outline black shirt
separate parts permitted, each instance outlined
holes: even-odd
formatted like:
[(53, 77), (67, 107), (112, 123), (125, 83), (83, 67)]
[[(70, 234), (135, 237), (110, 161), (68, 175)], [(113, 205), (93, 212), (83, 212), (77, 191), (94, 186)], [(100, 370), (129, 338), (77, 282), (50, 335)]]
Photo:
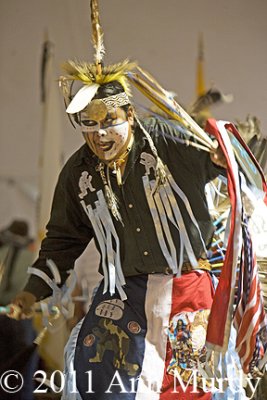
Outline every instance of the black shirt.
[[(50, 220), (47, 226), (47, 235), (43, 241), (38, 259), (33, 266), (49, 274), (45, 259), (52, 259), (59, 269), (63, 283), (68, 276), (67, 271), (73, 269), (75, 261), (84, 250), (90, 240), (95, 236), (98, 249), (100, 247), (91, 222), (81, 202), (95, 209), (99, 191), (103, 191), (103, 183), (99, 173), (96, 169), (99, 161), (86, 144), (69, 158), (60, 175), (55, 192)], [(119, 209), (122, 218), (123, 224), (112, 217), (113, 223), (119, 239), (119, 248), (121, 264), (124, 276), (154, 273), (165, 273), (168, 266), (159, 243), (157, 234), (144, 188), (144, 177), (148, 177), (150, 181), (154, 179), (153, 155), (148, 142), (140, 128), (136, 126), (134, 134), (135, 140), (129, 155), (123, 177), (123, 186), (118, 186), (115, 175), (109, 174), (112, 188), (118, 199)], [(142, 122), (151, 136), (161, 159), (169, 170), (176, 183), (189, 200), (191, 208), (200, 228), (204, 240), (207, 246), (212, 238), (213, 228), (208, 209), (205, 194), (205, 184), (216, 177), (221, 170), (211, 162), (209, 153), (184, 144), (179, 142), (180, 132), (172, 125), (151, 118)], [(196, 257), (200, 257), (204, 251), (198, 231), (191, 219), (181, 198), (175, 193), (175, 198), (179, 208)], [(35, 276), (31, 276), (25, 290), (30, 291), (39, 299), (50, 294), (50, 289), (41, 279)], [(178, 264), (180, 255), (180, 236), (179, 231), (173, 222), (168, 221), (168, 227), (176, 249)], [(186, 252), (183, 253), (184, 261), (188, 260)], [(100, 262), (100, 273), (102, 268)]]

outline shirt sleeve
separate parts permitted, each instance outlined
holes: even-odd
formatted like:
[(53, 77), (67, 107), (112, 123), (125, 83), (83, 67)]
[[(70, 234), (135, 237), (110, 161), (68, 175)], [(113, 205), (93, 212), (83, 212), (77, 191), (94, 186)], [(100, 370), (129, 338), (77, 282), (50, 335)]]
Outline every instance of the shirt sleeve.
[[(87, 217), (76, 195), (77, 191), (74, 186), (74, 180), (72, 177), (72, 167), (67, 162), (61, 173), (55, 190), (50, 219), (48, 223), (46, 236), (42, 242), (38, 258), (32, 266), (44, 272), (50, 277), (52, 277), (49, 267), (47, 265), (47, 259), (51, 259), (56, 265), (59, 271), (61, 278), (61, 285), (65, 282), (68, 276), (68, 271), (73, 269), (75, 261), (82, 253), (93, 236), (93, 230)], [(31, 275), (24, 289), (24, 290), (32, 293), (40, 300), (51, 295), (51, 289), (43, 280), (35, 275)]]
[(182, 126), (178, 122), (173, 120), (165, 121), (158, 120), (154, 118), (149, 119), (150, 132), (153, 136), (153, 140), (160, 145), (161, 148), (165, 148), (168, 153), (168, 159), (171, 152), (175, 151), (178, 156), (179, 154), (179, 161), (186, 165), (189, 170), (204, 184), (214, 179), (220, 174), (225, 175), (225, 170), (212, 162), (209, 152), (200, 149), (186, 144), (185, 140), (187, 137)]

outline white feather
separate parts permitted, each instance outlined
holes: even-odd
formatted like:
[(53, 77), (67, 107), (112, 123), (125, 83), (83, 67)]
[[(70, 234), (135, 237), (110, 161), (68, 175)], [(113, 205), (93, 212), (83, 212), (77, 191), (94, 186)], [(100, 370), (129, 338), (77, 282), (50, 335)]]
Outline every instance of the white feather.
[(66, 112), (71, 114), (76, 113), (84, 109), (90, 102), (95, 95), (100, 85), (98, 84), (93, 84), (89, 85), (86, 85), (81, 88), (76, 94), (70, 103), (66, 110)]

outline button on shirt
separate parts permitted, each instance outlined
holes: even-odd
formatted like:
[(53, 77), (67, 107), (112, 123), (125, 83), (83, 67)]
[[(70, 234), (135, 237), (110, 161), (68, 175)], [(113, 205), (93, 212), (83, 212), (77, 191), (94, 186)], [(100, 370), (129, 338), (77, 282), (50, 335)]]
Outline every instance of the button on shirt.
[[(95, 236), (92, 225), (81, 203), (94, 207), (97, 200), (97, 192), (103, 189), (103, 183), (96, 167), (99, 161), (85, 143), (69, 160), (61, 172), (55, 193), (50, 220), (47, 227), (47, 235), (42, 244), (40, 256), (33, 266), (49, 273), (46, 263), (46, 258), (52, 258), (58, 267), (63, 281), (68, 277), (67, 271), (73, 268), (75, 261), (83, 251), (91, 239)], [(134, 133), (135, 139), (134, 144), (129, 154), (123, 177), (123, 186), (118, 186), (115, 175), (109, 174), (112, 188), (118, 199), (119, 210), (123, 223), (112, 218), (120, 243), (120, 257), (123, 272), (125, 276), (154, 273), (165, 273), (168, 265), (159, 245), (158, 239), (148, 203), (145, 194), (143, 183), (143, 177), (149, 174), (149, 179), (155, 178), (153, 168), (146, 168), (141, 159), (143, 153), (153, 156), (149, 145), (140, 128), (136, 127)], [(179, 135), (179, 131), (164, 123), (153, 118), (143, 121), (152, 138), (160, 157), (167, 166), (176, 182), (188, 198), (195, 217), (198, 222), (204, 241), (208, 244), (212, 237), (213, 229), (209, 214), (205, 196), (205, 184), (216, 177), (222, 170), (216, 167), (211, 161), (208, 153), (180, 143), (176, 139)], [(183, 217), (196, 258), (204, 252), (198, 232), (180, 199), (176, 196), (177, 202)], [(41, 284), (39, 277), (31, 276), (25, 290), (29, 290), (39, 298), (47, 296), (49, 291), (45, 283)], [(180, 238), (178, 230), (170, 222), (169, 226), (177, 252), (177, 259), (179, 264), (180, 244)], [(81, 176), (85, 183), (83, 195), (79, 186)], [(102, 271), (100, 261), (100, 273)]]

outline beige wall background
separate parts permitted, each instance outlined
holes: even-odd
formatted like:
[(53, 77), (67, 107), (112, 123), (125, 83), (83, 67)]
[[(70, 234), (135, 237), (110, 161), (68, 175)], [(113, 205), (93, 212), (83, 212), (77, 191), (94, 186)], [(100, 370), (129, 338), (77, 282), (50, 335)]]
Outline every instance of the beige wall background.
[[(137, 61), (157, 78), (165, 88), (176, 92), (181, 103), (187, 106), (195, 97), (195, 82), (198, 34), (202, 32), (204, 37), (205, 55), (205, 75), (207, 88), (213, 83), (225, 93), (231, 93), (235, 96), (232, 104), (219, 106), (214, 111), (214, 117), (233, 121), (237, 119), (245, 120), (248, 113), (255, 115), (260, 119), (263, 133), (267, 133), (267, 0), (100, 0), (101, 20), (105, 34), (106, 56), (106, 63), (119, 61), (127, 57)], [(9, 223), (12, 218), (21, 217), (28, 219), (31, 225), (32, 235), (35, 231), (36, 201), (42, 131), (42, 108), (40, 100), (40, 66), (43, 40), (46, 31), (55, 45), (55, 79), (59, 76), (61, 63), (68, 58), (77, 58), (92, 61), (91, 32), (89, 10), (89, 0), (0, 0), (0, 84), (1, 90), (0, 103), (0, 189), (1, 193), (0, 216), (0, 228)], [(62, 101), (60, 107), (60, 116), (63, 132), (62, 152), (64, 160), (83, 142), (80, 135), (68, 124)]]

